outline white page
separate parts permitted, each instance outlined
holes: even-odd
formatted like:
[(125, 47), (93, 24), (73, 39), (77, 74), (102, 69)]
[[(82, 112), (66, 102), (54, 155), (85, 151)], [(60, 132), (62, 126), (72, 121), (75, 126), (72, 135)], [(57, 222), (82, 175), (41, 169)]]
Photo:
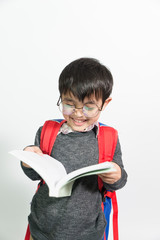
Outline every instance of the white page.
[[(57, 189), (61, 189), (68, 181), (68, 186), (72, 186), (75, 180), (81, 177), (92, 175), (104, 173), (108, 172), (112, 172), (116, 171), (116, 170), (111, 162), (105, 162), (103, 163), (97, 164), (85, 167), (74, 171), (65, 176), (57, 183), (56, 188)], [(69, 194), (69, 190), (68, 188), (68, 192)], [(67, 195), (67, 192), (66, 193)]]
[(71, 196), (73, 184), (74, 184), (74, 181), (70, 181), (72, 182), (67, 182), (69, 183), (65, 184), (66, 182), (62, 185), (64, 186), (59, 185), (59, 181), (57, 184), (55, 188), (56, 189), (52, 189), (52, 187), (49, 187), (49, 196), (52, 197), (62, 197)]
[(63, 165), (60, 162), (53, 158), (48, 155), (44, 154), (42, 156), (33, 152), (26, 151), (20, 150), (14, 150), (9, 153), (15, 156), (15, 157), (24, 162), (34, 169), (43, 179), (47, 184), (49, 186), (53, 189), (54, 189), (57, 182), (63, 177), (67, 174), (65, 169)]
[(42, 156), (33, 152), (18, 150), (14, 150), (9, 153), (13, 155), (30, 166), (31, 167), (41, 176), (48, 186), (49, 188), (49, 196), (52, 197), (61, 197), (70, 196), (72, 191), (72, 187), (75, 180), (81, 177), (98, 174), (107, 172), (111, 172), (116, 171), (112, 163), (110, 162), (106, 162), (99, 164), (97, 164), (79, 169), (72, 172), (67, 175), (66, 171), (63, 165), (58, 161), (48, 155), (44, 154)]

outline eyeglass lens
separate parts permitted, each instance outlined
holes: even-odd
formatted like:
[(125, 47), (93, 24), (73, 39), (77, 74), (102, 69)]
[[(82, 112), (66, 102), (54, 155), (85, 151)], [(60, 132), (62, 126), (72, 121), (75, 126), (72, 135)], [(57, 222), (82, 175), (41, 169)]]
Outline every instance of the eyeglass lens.
[[(86, 117), (93, 117), (97, 115), (99, 111), (98, 107), (94, 104), (90, 103), (92, 104), (85, 104), (82, 109), (83, 113)], [(59, 106), (61, 112), (66, 115), (70, 115), (76, 110), (74, 109), (79, 109), (81, 108), (77, 108), (73, 105), (71, 105), (61, 102)]]

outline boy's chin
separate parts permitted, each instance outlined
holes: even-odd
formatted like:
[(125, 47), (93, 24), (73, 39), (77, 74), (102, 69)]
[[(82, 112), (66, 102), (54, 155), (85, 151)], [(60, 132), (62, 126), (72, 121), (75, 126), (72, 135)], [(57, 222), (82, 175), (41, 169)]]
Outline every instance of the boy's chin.
[(80, 126), (79, 126), (75, 124), (69, 124), (73, 131), (82, 132), (87, 128), (87, 124), (86, 123), (84, 124)]

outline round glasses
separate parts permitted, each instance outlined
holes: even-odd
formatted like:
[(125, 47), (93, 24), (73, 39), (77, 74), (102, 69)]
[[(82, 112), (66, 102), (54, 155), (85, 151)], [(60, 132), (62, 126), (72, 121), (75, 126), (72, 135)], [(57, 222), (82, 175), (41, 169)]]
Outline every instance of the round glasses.
[(77, 109), (82, 109), (82, 111), (86, 118), (87, 117), (89, 118), (96, 117), (98, 114), (102, 109), (97, 106), (96, 104), (91, 102), (87, 103), (86, 103), (82, 106), (84, 107), (78, 108), (74, 105), (71, 102), (71, 104), (64, 100), (65, 101), (59, 102), (58, 100), (57, 106), (58, 106), (60, 111), (65, 115), (69, 115), (73, 114), (76, 110)]

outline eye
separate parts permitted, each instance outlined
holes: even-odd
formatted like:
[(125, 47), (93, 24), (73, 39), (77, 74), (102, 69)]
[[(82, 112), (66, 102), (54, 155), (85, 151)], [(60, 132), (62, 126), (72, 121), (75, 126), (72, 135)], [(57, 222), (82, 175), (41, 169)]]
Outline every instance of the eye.
[(67, 103), (63, 103), (63, 106), (66, 108), (74, 108), (76, 107), (72, 104)]
[(84, 106), (85, 110), (90, 111), (91, 111), (95, 108), (87, 107), (89, 106)]
[(89, 103), (84, 105), (84, 109), (88, 111), (93, 111), (96, 107), (96, 105), (92, 103)]

